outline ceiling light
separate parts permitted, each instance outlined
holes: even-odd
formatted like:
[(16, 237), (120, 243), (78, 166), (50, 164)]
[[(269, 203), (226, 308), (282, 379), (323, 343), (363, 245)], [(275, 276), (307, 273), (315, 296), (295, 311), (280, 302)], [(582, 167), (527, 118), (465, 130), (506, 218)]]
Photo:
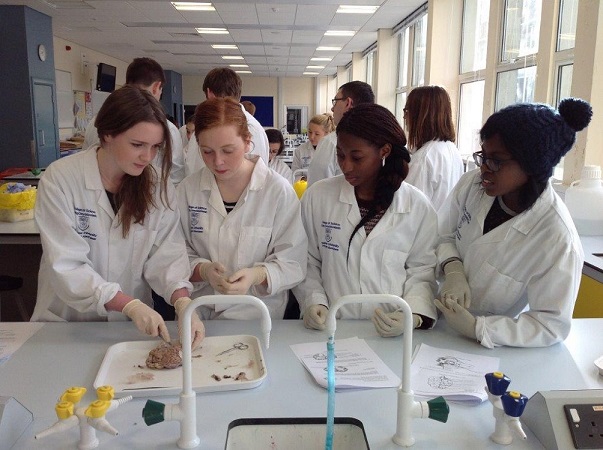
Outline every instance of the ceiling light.
[(243, 56), (222, 56), (222, 59), (229, 60), (242, 60), (244, 59)]
[(319, 73), (317, 72), (303, 72), (303, 75), (319, 75)]
[(341, 47), (320, 46), (319, 46), (316, 50), (319, 51), (340, 51)]
[(189, 2), (170, 2), (177, 10), (186, 11), (215, 11), (214, 7), (211, 3)]
[(213, 44), (210, 46), (214, 49), (231, 49), (235, 50), (238, 49), (237, 45), (231, 44)]
[(329, 30), (324, 33), (325, 36), (353, 36), (355, 35), (355, 31), (347, 30)]
[(231, 64), (228, 66), (235, 68), (247, 68), (250, 67), (246, 64)]
[(310, 59), (312, 60), (310, 61), (331, 61), (332, 59), (333, 58), (323, 57), (314, 57)]
[(225, 28), (196, 28), (196, 31), (200, 34), (229, 34), (228, 30)]
[(239, 70), (234, 72), (237, 72), (235, 73), (244, 74), (251, 74), (252, 72), (248, 70)]
[(325, 67), (326, 66), (314, 65), (309, 65), (305, 68), (310, 69), (324, 69)]
[(339, 13), (363, 14), (372, 14), (376, 12), (379, 6), (372, 6), (350, 5), (340, 5), (336, 12)]

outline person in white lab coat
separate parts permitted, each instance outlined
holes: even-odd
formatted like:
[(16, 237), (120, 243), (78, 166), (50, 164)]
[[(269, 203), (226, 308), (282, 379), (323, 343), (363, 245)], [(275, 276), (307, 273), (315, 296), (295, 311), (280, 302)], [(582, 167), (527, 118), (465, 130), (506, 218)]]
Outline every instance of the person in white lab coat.
[(411, 153), (411, 161), (409, 167), (409, 173), (405, 181), (420, 189), (432, 202), (434, 207), (437, 211), (464, 172), (464, 166), (461, 156), (454, 143), (455, 137), (455, 131), (452, 116), (450, 97), (444, 87), (434, 85), (415, 87), (407, 96), (404, 112), (404, 119), (408, 133), (408, 146)]
[[(189, 142), (191, 138), (194, 134), (194, 114), (190, 114), (186, 119), (183, 126), (179, 128), (179, 132), (182, 140), (183, 148), (186, 149)], [(186, 161), (186, 152), (184, 158)]]
[(266, 133), (269, 142), (270, 158), (268, 167), (278, 173), (291, 183), (293, 183), (292, 171), (286, 163), (281, 160), (278, 156), (281, 155), (284, 149), (284, 138), (280, 130), (274, 129), (267, 129)]
[[(207, 100), (217, 97), (231, 97), (240, 102), (242, 91), (242, 81), (239, 75), (232, 69), (225, 67), (211, 69), (204, 79), (202, 90)], [(240, 103), (240, 108), (245, 114), (249, 130), (252, 137), (252, 147), (249, 154), (258, 155), (261, 157), (266, 165), (269, 161), (269, 143), (264, 129), (257, 119), (251, 114)], [(191, 139), (186, 150), (187, 157), (185, 171), (187, 176), (200, 170), (205, 164), (199, 152), (199, 147), (196, 139)]]
[[(126, 84), (133, 85), (148, 91), (159, 101), (161, 97), (166, 80), (163, 70), (160, 64), (151, 58), (141, 57), (143, 58), (135, 58), (129, 65), (126, 72)], [(175, 186), (184, 178), (185, 174), (184, 148), (178, 127), (168, 120), (169, 134), (171, 139), (172, 155), (172, 163), (170, 171), (170, 179)], [(97, 128), (95, 124), (96, 120), (96, 115), (91, 120), (86, 128), (85, 135), (85, 139), (82, 148), (86, 149), (94, 145), (98, 145), (100, 140)], [(157, 170), (161, 169), (162, 154), (159, 152), (153, 162)]]
[[(100, 144), (68, 158), (60, 159), (49, 166), (39, 184), (34, 216), (40, 231), (43, 253), (40, 266), (37, 301), (31, 321), (107, 321), (132, 319), (139, 330), (151, 336), (159, 335), (168, 342), (170, 337), (163, 319), (152, 307), (151, 288), (170, 300), (179, 315), (190, 302), (190, 270), (176, 206), (174, 189), (167, 177), (171, 163), (171, 149), (167, 122), (160, 103), (148, 92), (129, 84), (111, 93), (100, 110), (96, 121), (100, 136)], [(204, 326), (195, 314), (192, 323), (195, 348), (204, 337)], [(162, 170), (158, 171), (150, 164), (162, 149)]]
[[(262, 298), (274, 319), (282, 319), (286, 308), (288, 290), (302, 281), (306, 274), (307, 254), (307, 240), (301, 220), (300, 203), (290, 183), (268, 167), (258, 155), (248, 155), (252, 142), (245, 115), (236, 99), (215, 97), (199, 104), (196, 109), (195, 133), (206, 166), (183, 181), (177, 190), (182, 229), (184, 230), (192, 276), (190, 280), (195, 283), (195, 296), (213, 294), (248, 294)], [(203, 317), (211, 319), (250, 319), (260, 317), (260, 312), (250, 305), (234, 304), (201, 307)]]
[[(300, 304), (305, 327), (323, 330), (329, 304), (342, 296), (352, 294), (393, 294), (404, 298), (412, 308), (414, 328), (431, 328), (435, 323), (437, 316), (433, 301), (436, 290), (435, 268), (436, 262), (435, 247), (437, 239), (437, 216), (428, 199), (419, 190), (403, 181), (408, 171), (409, 154), (405, 146), (406, 140), (403, 130), (391, 112), (378, 104), (363, 104), (350, 109), (342, 118), (337, 127), (337, 156), (343, 175), (319, 181), (307, 189), (302, 199), (302, 216), (308, 237), (308, 272), (305, 282), (294, 292)], [(369, 303), (360, 305), (345, 305), (338, 311), (344, 319), (372, 319), (378, 332), (385, 337), (401, 335), (404, 331), (403, 312), (390, 304), (375, 305)]]
[[(322, 179), (332, 177), (341, 174), (341, 171), (337, 161), (336, 151), (337, 139), (335, 132), (332, 132), (323, 138), (317, 146), (316, 150), (308, 168), (308, 186)], [(359, 81), (352, 81), (342, 85), (338, 90), (335, 96), (332, 100), (333, 123), (337, 126), (343, 115), (349, 110), (357, 105), (369, 103), (370, 104), (374, 103), (375, 99), (372, 87), (367, 83)]]
[(576, 132), (587, 126), (592, 114), (591, 106), (583, 100), (570, 98), (561, 101), (558, 112), (545, 104), (515, 104), (492, 114), (481, 129), (482, 151), (473, 155), (479, 169), (464, 174), (438, 213), (440, 238), (437, 252), (439, 265), (444, 273), (444, 281), (436, 305), (453, 329), (489, 348), (497, 346), (534, 347), (551, 345), (565, 339), (570, 331), (573, 309), (579, 286), (584, 257), (580, 239), (567, 209), (553, 189), (549, 180), (555, 166), (574, 144)]
[(291, 169), (294, 174), (296, 170), (304, 169), (307, 170), (314, 155), (316, 149), (321, 140), (327, 135), (335, 130), (335, 126), (332, 115), (327, 113), (323, 114), (317, 114), (309, 120), (307, 134), (309, 139), (294, 150), (294, 155)]

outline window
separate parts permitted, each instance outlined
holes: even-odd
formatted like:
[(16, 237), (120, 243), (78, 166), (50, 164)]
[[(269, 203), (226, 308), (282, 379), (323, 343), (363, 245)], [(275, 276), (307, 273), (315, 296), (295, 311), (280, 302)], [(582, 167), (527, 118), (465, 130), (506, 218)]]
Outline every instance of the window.
[(424, 14), (417, 22), (414, 27), (413, 54), (412, 79), (412, 86), (419, 86), (425, 84), (425, 68), (426, 54), (427, 32), (427, 14)]
[(406, 101), (406, 97), (411, 88), (425, 84), (425, 71), (427, 28), (427, 16), (426, 12), (422, 12), (417, 16), (412, 18), (411, 21), (398, 31), (398, 70), (396, 94), (396, 106), (395, 115), (399, 122), (403, 124), (403, 111)]
[(479, 131), (482, 125), (482, 115), (484, 90), (485, 82), (483, 80), (461, 84), (457, 142), (457, 146), (464, 160), (465, 159), (480, 149), (480, 144)]
[(536, 56), (538, 49), (542, 0), (506, 0), (505, 4), (502, 45), (500, 59), (500, 63), (497, 67), (496, 92), (496, 110), (517, 102), (530, 102), (534, 100), (534, 96), (536, 77)]
[(503, 29), (504, 33), (501, 58), (501, 62), (515, 62), (518, 58), (536, 54), (538, 49), (542, 0), (506, 0)]
[(564, 50), (573, 49), (575, 46), (575, 39), (578, 8), (578, 0), (561, 0), (560, 4), (558, 33), (557, 38), (557, 51), (559, 52)]
[(490, 4), (489, 0), (465, 0), (463, 10), (462, 48), (461, 49), (461, 73), (471, 72), (485, 69), (486, 64), (489, 12)]
[(373, 82), (375, 67), (375, 50), (371, 50), (373, 51), (368, 52), (365, 57), (366, 61), (366, 83), (372, 86), (373, 86)]
[[(561, 100), (571, 96), (571, 89), (573, 70), (573, 52), (575, 45), (575, 39), (577, 20), (578, 0), (560, 0), (559, 7), (556, 52), (554, 56), (556, 70), (555, 89), (553, 96), (555, 108)], [(564, 157), (554, 169), (554, 179), (563, 180), (563, 171)]]
[(482, 71), (486, 66), (489, 12), (490, 4), (489, 0), (465, 0), (463, 10), (463, 23), (461, 53), (461, 63), (459, 80), (460, 84), (457, 129), (457, 146), (464, 160), (471, 160), (470, 156), (479, 149), (480, 140), (479, 135), (483, 120), (483, 105), (485, 81)]

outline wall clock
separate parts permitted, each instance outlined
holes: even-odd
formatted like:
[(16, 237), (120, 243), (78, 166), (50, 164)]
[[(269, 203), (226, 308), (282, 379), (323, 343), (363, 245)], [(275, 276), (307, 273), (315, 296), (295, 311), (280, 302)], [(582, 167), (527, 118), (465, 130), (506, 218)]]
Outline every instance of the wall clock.
[(43, 44), (39, 44), (41, 45), (38, 45), (38, 56), (41, 61), (45, 61), (47, 56), (45, 47)]

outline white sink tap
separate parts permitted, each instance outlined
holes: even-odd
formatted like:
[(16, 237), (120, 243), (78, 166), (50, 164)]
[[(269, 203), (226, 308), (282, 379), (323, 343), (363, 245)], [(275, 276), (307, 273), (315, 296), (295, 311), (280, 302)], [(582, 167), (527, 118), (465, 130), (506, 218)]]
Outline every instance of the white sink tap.
[(412, 437), (411, 418), (431, 418), (439, 421), (446, 422), (449, 410), (448, 406), (443, 398), (439, 397), (428, 401), (419, 402), (414, 401), (411, 386), (412, 333), (413, 325), (412, 312), (408, 303), (398, 296), (387, 294), (357, 294), (340, 297), (330, 306), (326, 321), (326, 327), (329, 337), (334, 336), (336, 328), (336, 314), (339, 308), (346, 304), (373, 303), (389, 303), (397, 305), (402, 311), (404, 316), (403, 353), (401, 384), (398, 389), (397, 424), (396, 432), (392, 439), (395, 444), (407, 447), (412, 446), (416, 440)]
[(268, 348), (271, 328), (271, 320), (269, 312), (264, 302), (254, 296), (246, 295), (209, 295), (195, 298), (186, 308), (182, 320), (184, 325), (182, 339), (183, 387), (178, 404), (162, 404), (149, 399), (143, 410), (143, 416), (148, 426), (166, 420), (175, 420), (180, 422), (180, 439), (176, 442), (179, 448), (189, 449), (197, 447), (200, 442), (196, 429), (196, 394), (192, 387), (192, 356), (191, 317), (193, 312), (198, 306), (208, 304), (251, 304), (259, 308), (262, 315), (262, 330), (264, 335), (265, 347)]

